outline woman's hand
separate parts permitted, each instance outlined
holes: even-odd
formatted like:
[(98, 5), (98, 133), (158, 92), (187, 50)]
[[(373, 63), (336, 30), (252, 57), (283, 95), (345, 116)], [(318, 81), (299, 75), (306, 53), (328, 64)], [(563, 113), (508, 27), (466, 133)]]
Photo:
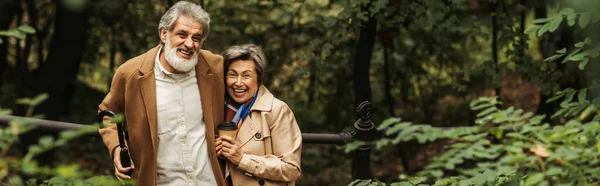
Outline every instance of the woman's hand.
[(216, 148), (217, 154), (218, 156), (222, 156), (226, 158), (236, 165), (240, 165), (239, 164), (242, 158), (243, 154), (240, 148), (240, 144), (235, 140), (228, 136), (222, 136), (216, 139)]
[(221, 152), (222, 146), (222, 141), (220, 137), (216, 137), (216, 147), (217, 157), (221, 159), (226, 159), (222, 154), (222, 150)]

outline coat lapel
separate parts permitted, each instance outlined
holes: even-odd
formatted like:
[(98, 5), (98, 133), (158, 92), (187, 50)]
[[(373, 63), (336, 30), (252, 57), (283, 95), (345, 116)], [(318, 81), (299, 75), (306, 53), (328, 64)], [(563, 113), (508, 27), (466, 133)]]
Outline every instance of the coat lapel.
[(210, 71), (210, 68), (203, 58), (200, 58), (195, 70), (197, 75), (196, 77), (200, 95), (202, 107), (203, 115), (203, 119), (206, 126), (207, 138), (211, 134), (214, 138), (214, 129), (215, 125), (213, 115), (213, 105), (212, 101), (213, 97), (213, 75)]
[(251, 108), (251, 112), (248, 117), (244, 120), (243, 124), (239, 131), (237, 138), (242, 145), (242, 147), (250, 141), (254, 137), (256, 133), (262, 131), (261, 126), (264, 126), (260, 117), (260, 112), (266, 111), (270, 111), (272, 106), (273, 96), (264, 85), (259, 88), (259, 92), (258, 97), (255, 103)]
[(156, 83), (155, 74), (153, 73), (155, 58), (158, 52), (159, 48), (158, 46), (148, 52), (147, 52), (139, 69), (142, 74), (139, 78), (139, 84), (142, 97), (149, 126), (151, 136), (151, 140), (153, 148), (153, 152), (157, 152), (157, 115), (156, 92)]

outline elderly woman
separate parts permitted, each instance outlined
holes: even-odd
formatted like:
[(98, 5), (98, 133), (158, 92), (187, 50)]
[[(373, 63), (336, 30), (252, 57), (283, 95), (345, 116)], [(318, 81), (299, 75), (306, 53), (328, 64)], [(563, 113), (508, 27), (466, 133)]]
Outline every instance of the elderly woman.
[(267, 69), (267, 62), (265, 56), (259, 47), (251, 44), (232, 46), (223, 52), (225, 71), (226, 88), (227, 92), (225, 104), (225, 120), (237, 123), (238, 128), (236, 139), (232, 139), (228, 136), (220, 136), (216, 141), (216, 147), (217, 155), (227, 159), (226, 177), (229, 185), (295, 185), (295, 181), (301, 174), (300, 164), (301, 160), (301, 146), (302, 142), (301, 133), (293, 113), (286, 103), (274, 97), (264, 85)]

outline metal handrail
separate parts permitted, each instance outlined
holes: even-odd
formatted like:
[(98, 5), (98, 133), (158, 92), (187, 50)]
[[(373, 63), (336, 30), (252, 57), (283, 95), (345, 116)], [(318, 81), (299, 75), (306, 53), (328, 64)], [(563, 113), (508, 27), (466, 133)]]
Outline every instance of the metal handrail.
[(11, 121), (16, 120), (24, 121), (31, 124), (35, 125), (36, 127), (60, 131), (65, 130), (76, 130), (85, 128), (89, 127), (93, 127), (94, 126), (73, 123), (65, 122), (55, 121), (40, 119), (24, 117), (8, 115), (1, 115), (0, 118), (0, 125), (8, 125)]
[[(82, 129), (88, 127), (94, 127), (90, 125), (56, 121), (40, 119), (24, 117), (8, 115), (2, 115), (0, 118), (0, 125), (7, 125), (13, 120), (18, 120), (25, 121), (36, 126), (36, 127), (58, 131), (69, 130), (75, 130)], [(333, 144), (342, 145), (347, 143), (352, 140), (352, 132), (344, 132), (336, 134), (312, 133), (302, 133), (303, 143), (310, 144)]]
[[(334, 134), (302, 133), (303, 143), (316, 144), (333, 144), (342, 145), (354, 140), (367, 141), (372, 141), (377, 139), (380, 135), (375, 128), (375, 126), (371, 120), (372, 114), (373, 106), (370, 102), (366, 101), (358, 106), (356, 111), (358, 118), (354, 124), (354, 130), (351, 132), (345, 132)], [(4, 124), (6, 125), (15, 120), (21, 120), (40, 128), (55, 130), (59, 131), (66, 130), (76, 130), (88, 127), (98, 127), (96, 126), (79, 124), (30, 118), (16, 116), (4, 115), (0, 117), (0, 125)], [(352, 153), (352, 175), (353, 179), (371, 179), (372, 177), (370, 163), (371, 145), (364, 144)]]

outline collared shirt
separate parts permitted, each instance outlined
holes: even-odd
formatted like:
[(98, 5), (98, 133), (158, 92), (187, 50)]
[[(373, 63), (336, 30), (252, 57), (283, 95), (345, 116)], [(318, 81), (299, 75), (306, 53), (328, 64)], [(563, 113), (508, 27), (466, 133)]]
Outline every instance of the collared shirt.
[(190, 72), (183, 74), (174, 74), (166, 71), (160, 63), (159, 58), (161, 48), (156, 56), (154, 69), (156, 80), (156, 87), (158, 138), (157, 175), (157, 185), (217, 185), (209, 160), (201, 102), (195, 71), (193, 68)]

